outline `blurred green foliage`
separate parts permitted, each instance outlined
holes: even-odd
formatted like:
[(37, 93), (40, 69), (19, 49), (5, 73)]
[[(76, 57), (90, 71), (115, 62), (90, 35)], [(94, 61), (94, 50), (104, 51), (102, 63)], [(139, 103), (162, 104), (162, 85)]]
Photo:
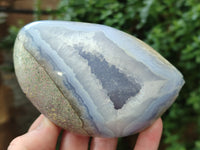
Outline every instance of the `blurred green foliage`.
[[(51, 18), (62, 20), (71, 20), (76, 21), (98, 23), (114, 27), (129, 33), (139, 38), (149, 44), (167, 59), (183, 73), (186, 83), (181, 92), (177, 100), (167, 112), (163, 115), (164, 129), (161, 147), (167, 150), (196, 150), (200, 149), (200, 20), (200, 5), (199, 0), (181, 0), (177, 1), (171, 0), (165, 0), (161, 1), (155, 0), (99, 0), (60, 0), (56, 13), (51, 14)], [(5, 39), (4, 43), (6, 43), (10, 46), (12, 46), (16, 34), (17, 28), (11, 27), (9, 33), (11, 34)], [(40, 11), (35, 14), (35, 18), (39, 19), (41, 14)], [(39, 10), (39, 2), (37, 2), (34, 7)]]
[(16, 37), (16, 35), (18, 32), (18, 28), (14, 26), (12, 26), (11, 28), (10, 26), (8, 33), (9, 31), (9, 35), (2, 39), (0, 43), (0, 48), (10, 49), (9, 50), (12, 48), (14, 41)]
[(13, 25), (9, 27), (8, 31), (8, 35), (5, 37), (1, 39), (0, 40), (0, 48), (4, 50), (11, 50), (13, 48), (14, 42), (16, 38), (17, 34), (22, 26), (24, 25), (23, 22), (24, 21), (20, 21), (19, 20), (18, 25)]

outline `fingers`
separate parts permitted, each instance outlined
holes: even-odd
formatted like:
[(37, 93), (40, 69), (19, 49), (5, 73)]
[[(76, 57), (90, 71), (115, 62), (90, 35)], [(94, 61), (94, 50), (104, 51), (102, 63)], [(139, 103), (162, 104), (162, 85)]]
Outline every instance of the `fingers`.
[(60, 128), (59, 128), (52, 123), (42, 115), (33, 123), (33, 124), (30, 128), (28, 133), (25, 134), (14, 139), (10, 144), (8, 148), (8, 150), (34, 150), (38, 149), (43, 150), (54, 150), (56, 146), (57, 139), (60, 131)]
[(153, 125), (140, 133), (137, 140), (134, 150), (157, 150), (159, 145), (160, 140), (162, 132), (162, 129), (163, 127), (161, 118), (159, 118)]
[[(34, 150), (39, 148), (41, 150), (54, 150), (56, 146), (57, 140), (60, 130), (61, 129), (52, 123), (42, 115), (40, 115), (36, 121), (32, 124), (28, 132), (28, 133), (14, 139), (11, 143), (8, 148), (8, 150)], [(153, 125), (139, 134), (134, 150), (157, 150), (160, 140), (162, 132), (162, 120), (159, 118)], [(62, 140), (60, 150), (86, 150), (88, 149), (89, 137), (78, 135), (65, 131), (64, 132), (62, 138)], [(96, 137), (92, 139), (91, 146), (91, 150), (115, 150), (117, 146), (117, 138), (102, 138)]]
[(65, 131), (64, 132), (62, 138), (60, 150), (87, 150), (88, 148), (89, 137), (78, 135)]
[[(65, 131), (63, 134), (61, 143), (61, 147), (60, 150), (86, 150), (88, 149), (89, 137), (78, 135)], [(91, 146), (90, 150), (116, 150), (117, 144), (117, 138), (97, 138), (97, 137), (92, 139)]]
[(93, 139), (91, 143), (91, 150), (116, 150), (117, 144), (117, 138), (102, 138), (97, 137), (93, 138)]

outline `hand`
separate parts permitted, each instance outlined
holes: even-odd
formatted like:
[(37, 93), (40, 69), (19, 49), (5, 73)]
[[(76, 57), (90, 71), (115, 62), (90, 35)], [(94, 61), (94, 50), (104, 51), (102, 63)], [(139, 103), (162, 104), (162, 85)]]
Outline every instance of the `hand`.
[[(61, 129), (52, 123), (46, 118), (42, 115), (40, 115), (32, 125), (27, 133), (14, 139), (10, 144), (8, 148), (8, 150), (37, 150), (35, 149), (42, 150), (55, 150), (56, 145), (59, 134)], [(157, 150), (160, 140), (162, 132), (162, 120), (159, 118), (153, 125), (140, 133), (137, 140), (134, 150)], [(61, 147), (60, 150), (88, 150), (88, 147), (89, 137), (84, 136), (76, 135), (67, 131), (64, 131), (61, 143)], [(92, 139), (91, 146), (91, 150), (115, 150), (117, 146), (117, 138), (102, 138), (96, 137)]]

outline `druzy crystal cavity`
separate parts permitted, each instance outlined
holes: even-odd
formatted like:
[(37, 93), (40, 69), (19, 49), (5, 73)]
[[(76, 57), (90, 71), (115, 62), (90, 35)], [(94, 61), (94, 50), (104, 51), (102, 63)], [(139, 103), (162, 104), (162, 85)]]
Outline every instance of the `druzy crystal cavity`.
[(116, 29), (102, 25), (76, 22), (54, 21), (40, 21), (29, 24), (22, 28), (17, 37), (14, 49), (14, 57), (15, 69), (18, 80), (22, 89), (29, 99), (38, 109), (42, 113), (57, 125), (63, 128), (83, 135), (109, 137), (121, 137), (136, 133), (142, 130), (150, 125), (165, 112), (174, 101), (184, 83), (181, 73), (166, 60), (145, 43), (134, 37)]

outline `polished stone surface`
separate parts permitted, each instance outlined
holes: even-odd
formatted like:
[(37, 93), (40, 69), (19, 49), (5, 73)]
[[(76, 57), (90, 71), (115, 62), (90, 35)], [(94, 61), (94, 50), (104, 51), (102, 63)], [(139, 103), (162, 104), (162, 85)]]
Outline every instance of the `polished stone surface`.
[(81, 134), (94, 136), (113, 137), (118, 137), (125, 136), (139, 132), (153, 123), (158, 117), (162, 115), (165, 111), (174, 101), (184, 83), (181, 73), (160, 55), (147, 45), (138, 39), (121, 31), (102, 25), (74, 22), (55, 21), (38, 21), (25, 26), (19, 33), (15, 43), (14, 54), (15, 69), (17, 77), (23, 91), (35, 106), (52, 121), (63, 128)]

